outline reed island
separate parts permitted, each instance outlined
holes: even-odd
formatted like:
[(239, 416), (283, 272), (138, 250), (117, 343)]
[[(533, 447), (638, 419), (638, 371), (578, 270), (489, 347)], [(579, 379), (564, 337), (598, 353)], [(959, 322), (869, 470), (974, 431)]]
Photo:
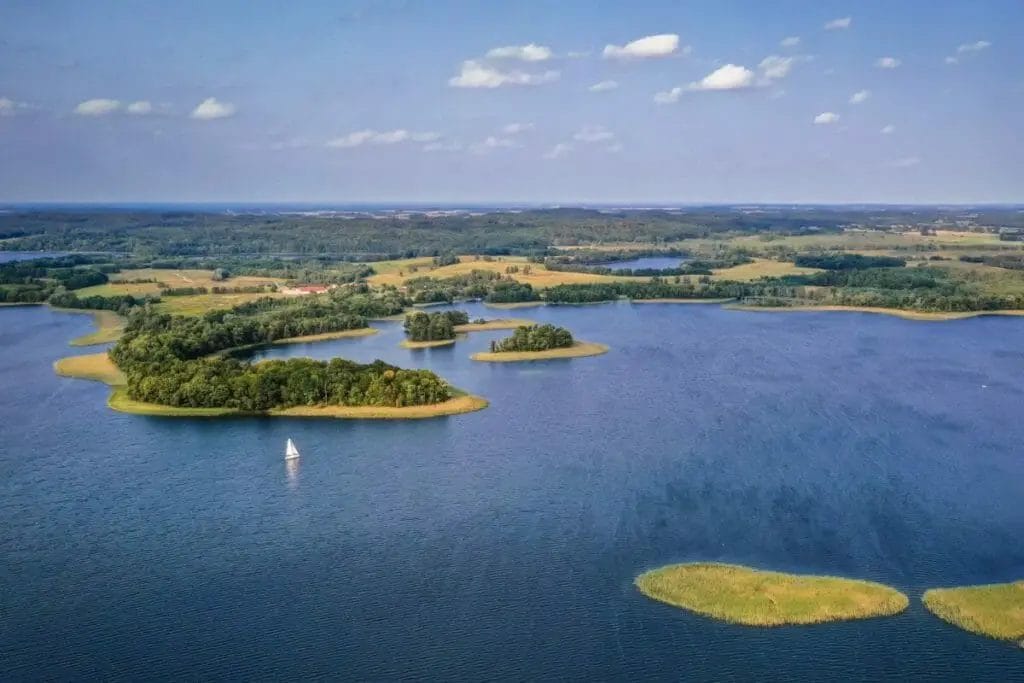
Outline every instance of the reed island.
[(903, 611), (909, 604), (908, 597), (893, 588), (873, 582), (828, 576), (800, 575), (761, 570), (738, 565), (715, 563), (688, 563), (669, 565), (643, 573), (636, 578), (635, 585), (647, 597), (709, 617), (735, 624), (768, 627), (851, 620), (894, 615)]
[(951, 588), (930, 589), (924, 593), (922, 600), (927, 609), (940, 618), (969, 632), (1001, 640), (1013, 642), (1024, 648), (1024, 581), (1007, 583)]

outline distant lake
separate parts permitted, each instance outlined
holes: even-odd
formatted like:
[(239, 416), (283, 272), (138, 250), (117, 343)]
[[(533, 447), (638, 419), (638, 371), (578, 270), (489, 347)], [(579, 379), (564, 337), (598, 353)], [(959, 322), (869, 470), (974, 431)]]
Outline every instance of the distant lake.
[(635, 269), (667, 269), (680, 267), (680, 264), (687, 259), (683, 257), (645, 257), (634, 259), (617, 261), (595, 264), (594, 265), (607, 268), (614, 270)]
[(37, 259), (41, 258), (56, 257), (66, 255), (66, 252), (40, 252), (18, 251), (0, 251), (0, 263)]
[[(90, 330), (89, 316), (60, 314), (46, 307), (0, 308), (0, 614), (0, 679), (215, 680), (226, 679), (716, 681), (1024, 681), (1024, 654), (1018, 647), (965, 633), (927, 613), (918, 599), (925, 588), (1024, 579), (1024, 385), (1024, 319), (984, 318), (930, 324), (858, 313), (743, 313), (710, 305), (620, 304), (517, 309), (516, 316), (565, 325), (581, 339), (610, 344), (606, 356), (531, 364), (479, 364), (467, 357), (508, 332), (475, 332), (451, 347), (419, 351), (400, 349), (401, 323), (380, 323), (377, 336), (263, 350), (255, 357), (338, 356), (435, 369), (454, 384), (491, 400), (485, 411), (435, 420), (368, 422), (261, 418), (175, 420), (119, 414), (105, 407), (105, 386), (55, 377), (51, 365), (58, 357), (97, 350), (69, 348), (67, 341)], [(910, 595), (910, 609), (895, 618), (762, 630), (720, 623), (643, 598), (631, 584), (636, 574), (665, 563), (713, 559), (787, 571), (834, 574), (883, 581)], [(303, 453), (293, 468), (282, 460), (289, 436)], [(473, 303), (460, 306), (474, 317), (508, 315)]]

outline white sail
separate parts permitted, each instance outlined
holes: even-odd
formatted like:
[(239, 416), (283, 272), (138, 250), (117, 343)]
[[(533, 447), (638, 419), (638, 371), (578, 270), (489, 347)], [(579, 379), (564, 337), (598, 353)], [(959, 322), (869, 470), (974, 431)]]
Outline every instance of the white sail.
[(290, 438), (287, 440), (285, 458), (287, 459), (298, 458), (300, 454), (298, 450)]

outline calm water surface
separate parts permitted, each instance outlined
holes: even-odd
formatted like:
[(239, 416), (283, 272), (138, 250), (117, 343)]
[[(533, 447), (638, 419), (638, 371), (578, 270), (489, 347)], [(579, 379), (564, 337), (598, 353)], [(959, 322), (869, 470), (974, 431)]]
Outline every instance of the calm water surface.
[(17, 251), (0, 251), (0, 263), (29, 260), (40, 258), (48, 258), (61, 256), (65, 255), (65, 252), (39, 252)]
[[(567, 325), (581, 338), (611, 345), (606, 356), (538, 364), (475, 364), (467, 356), (505, 333), (478, 333), (448, 349), (400, 350), (400, 325), (383, 322), (376, 337), (273, 349), (264, 356), (345, 356), (433, 368), (455, 384), (491, 399), (491, 408), (474, 414), (417, 422), (356, 422), (285, 419), (175, 420), (117, 414), (104, 407), (104, 386), (54, 377), (50, 363), (72, 352), (66, 341), (89, 330), (89, 319), (37, 307), (0, 310), (0, 680), (301, 678), (487, 680), (1024, 680), (1024, 650), (959, 631), (927, 614), (917, 599), (926, 587), (1024, 579), (1024, 320), (992, 318), (921, 324), (865, 314), (730, 312), (713, 306), (619, 305), (525, 309), (516, 314)], [(721, 624), (645, 599), (631, 586), (635, 574), (666, 562), (718, 559), (777, 569), (865, 577), (895, 585), (913, 598), (908, 612), (893, 618), (809, 627), (755, 629)], [(304, 455), (293, 470), (281, 460), (286, 437), (294, 438)], [(470, 315), (496, 315), (474, 304)]]
[(595, 265), (613, 270), (636, 269), (667, 269), (680, 267), (681, 263), (688, 259), (681, 257), (644, 257), (640, 258), (595, 264)]

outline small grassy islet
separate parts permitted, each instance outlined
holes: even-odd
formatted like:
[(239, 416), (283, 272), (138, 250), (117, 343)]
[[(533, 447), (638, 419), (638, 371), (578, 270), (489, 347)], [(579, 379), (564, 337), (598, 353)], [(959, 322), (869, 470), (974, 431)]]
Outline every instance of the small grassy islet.
[(687, 563), (666, 566), (646, 572), (636, 578), (635, 584), (641, 593), (653, 599), (706, 616), (736, 624), (767, 627), (797, 624), (813, 624), (893, 615), (902, 612), (909, 604), (908, 598), (902, 593), (890, 587), (873, 582), (828, 576), (799, 575), (760, 570), (744, 566), (718, 563)]
[(928, 610), (943, 620), (969, 632), (997, 639), (1011, 641), (1024, 648), (1024, 580), (1010, 583), (931, 589), (924, 593), (922, 600)]

